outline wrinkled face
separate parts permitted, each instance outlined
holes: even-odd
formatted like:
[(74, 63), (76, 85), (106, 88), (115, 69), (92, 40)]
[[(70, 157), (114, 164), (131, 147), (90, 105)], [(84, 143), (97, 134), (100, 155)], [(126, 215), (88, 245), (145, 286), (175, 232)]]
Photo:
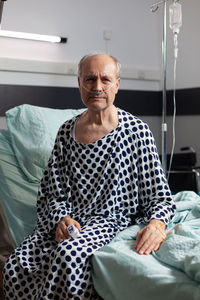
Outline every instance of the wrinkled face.
[(83, 102), (88, 109), (99, 110), (105, 109), (105, 108), (114, 103), (115, 96), (118, 91), (120, 80), (116, 75), (116, 66), (113, 60), (109, 56), (100, 54), (87, 58), (86, 61), (83, 63), (81, 75), (78, 79), (79, 84), (79, 88)]

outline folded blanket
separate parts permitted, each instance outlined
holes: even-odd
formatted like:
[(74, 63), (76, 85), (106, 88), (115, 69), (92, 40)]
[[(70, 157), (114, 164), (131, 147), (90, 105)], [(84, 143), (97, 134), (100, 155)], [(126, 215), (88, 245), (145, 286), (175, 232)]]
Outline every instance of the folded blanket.
[(176, 195), (177, 212), (174, 218), (170, 224), (172, 230), (162, 245), (159, 251), (153, 254), (156, 258), (165, 263), (178, 269), (183, 271), (193, 279), (199, 281), (200, 281), (200, 197), (196, 194), (192, 192), (187, 192), (183, 193), (180, 193)]

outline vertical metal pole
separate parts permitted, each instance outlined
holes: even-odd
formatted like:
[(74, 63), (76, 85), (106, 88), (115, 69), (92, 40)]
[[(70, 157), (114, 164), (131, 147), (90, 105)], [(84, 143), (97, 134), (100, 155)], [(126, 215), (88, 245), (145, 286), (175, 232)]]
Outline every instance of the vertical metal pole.
[(162, 47), (163, 67), (163, 92), (162, 114), (162, 165), (165, 176), (167, 173), (167, 151), (166, 149), (167, 141), (166, 137), (167, 133), (166, 112), (166, 100), (167, 102), (166, 95), (166, 74), (167, 46), (166, 26), (167, 24), (167, 0), (165, 0), (164, 3), (163, 20), (164, 18), (163, 25), (163, 34)]

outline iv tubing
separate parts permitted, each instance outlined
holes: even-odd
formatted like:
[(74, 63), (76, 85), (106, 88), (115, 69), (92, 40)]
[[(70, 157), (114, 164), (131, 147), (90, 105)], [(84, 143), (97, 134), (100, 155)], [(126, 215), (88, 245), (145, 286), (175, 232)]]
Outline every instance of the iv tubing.
[(168, 171), (168, 175), (167, 180), (169, 181), (170, 172), (172, 164), (172, 163), (174, 152), (176, 137), (175, 133), (175, 129), (176, 111), (176, 76), (177, 58), (178, 54), (177, 39), (177, 34), (175, 38), (174, 36), (174, 41), (176, 38), (176, 43), (174, 43), (174, 76), (174, 80), (173, 97), (173, 103), (174, 107), (173, 118), (173, 130), (172, 128), (173, 134), (172, 147), (171, 152), (169, 166)]

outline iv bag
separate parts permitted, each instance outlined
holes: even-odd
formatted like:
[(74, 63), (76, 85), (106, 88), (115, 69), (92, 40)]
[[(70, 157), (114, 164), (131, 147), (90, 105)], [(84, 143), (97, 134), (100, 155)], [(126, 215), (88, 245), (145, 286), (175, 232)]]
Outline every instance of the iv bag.
[(169, 23), (170, 27), (173, 31), (173, 33), (179, 33), (179, 30), (182, 25), (182, 15), (181, 4), (180, 4), (177, 2), (172, 2), (174, 3), (169, 6)]

